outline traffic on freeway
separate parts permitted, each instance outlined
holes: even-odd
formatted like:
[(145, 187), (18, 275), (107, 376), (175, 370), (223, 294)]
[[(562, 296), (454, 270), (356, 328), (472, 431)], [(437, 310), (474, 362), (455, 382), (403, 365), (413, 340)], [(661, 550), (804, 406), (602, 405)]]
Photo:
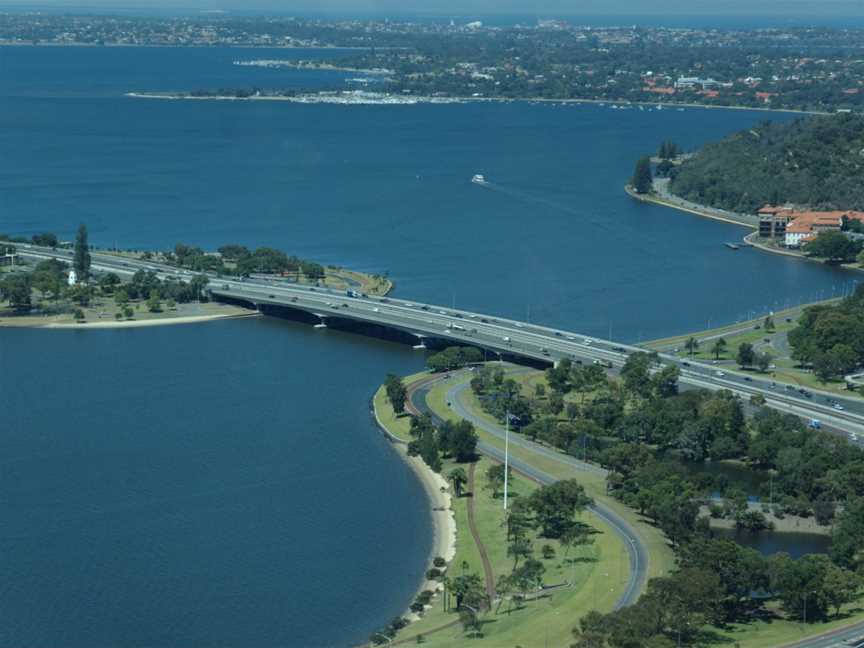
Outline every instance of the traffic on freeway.
[[(415, 302), (400, 298), (367, 296), (352, 290), (346, 292), (315, 286), (307, 286), (274, 279), (228, 277), (206, 272), (209, 280), (208, 290), (213, 296), (244, 300), (256, 305), (269, 304), (292, 308), (316, 314), (326, 326), (327, 319), (336, 317), (373, 323), (406, 332), (417, 337), (418, 342), (433, 338), (474, 345), (501, 355), (520, 356), (552, 363), (566, 357), (577, 363), (591, 362), (609, 369), (620, 368), (630, 353), (644, 350), (637, 347), (572, 332), (485, 314)], [(680, 384), (714, 390), (727, 389), (747, 399), (761, 393), (769, 407), (799, 416), (828, 431), (843, 431), (853, 442), (864, 441), (864, 400), (806, 389), (762, 378), (722, 370), (715, 366), (660, 353), (660, 362), (680, 367)], [(91, 252), (93, 268), (129, 275), (141, 270), (154, 271), (159, 277), (188, 281), (198, 273), (153, 262), (96, 252)], [(69, 260), (72, 251), (24, 246), (18, 252), (24, 256)]]

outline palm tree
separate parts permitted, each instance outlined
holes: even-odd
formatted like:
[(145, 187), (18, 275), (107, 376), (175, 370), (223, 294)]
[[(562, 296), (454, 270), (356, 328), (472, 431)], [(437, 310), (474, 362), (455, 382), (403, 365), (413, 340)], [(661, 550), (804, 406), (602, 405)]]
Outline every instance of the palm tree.
[(685, 344), (685, 348), (690, 353), (688, 354), (692, 357), (699, 346), (698, 340), (694, 337), (690, 337)]
[(452, 482), (456, 498), (461, 497), (462, 493), (462, 488), (468, 481), (464, 468), (458, 467), (448, 472), (448, 479)]
[(715, 359), (718, 360), (721, 354), (725, 353), (727, 346), (725, 339), (721, 337), (716, 341), (712, 347), (711, 352), (715, 355)]

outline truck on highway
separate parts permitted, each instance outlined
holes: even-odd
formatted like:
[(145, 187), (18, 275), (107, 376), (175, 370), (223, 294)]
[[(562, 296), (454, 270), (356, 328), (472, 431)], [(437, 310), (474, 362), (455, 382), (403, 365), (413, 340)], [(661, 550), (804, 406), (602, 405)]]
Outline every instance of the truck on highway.
[(594, 359), (593, 364), (603, 367), (608, 368), (612, 368), (613, 366), (611, 362), (611, 361), (603, 359)]
[(348, 289), (347, 291), (346, 289), (346, 295), (353, 298), (359, 298), (361, 297), (361, 293), (352, 289)]

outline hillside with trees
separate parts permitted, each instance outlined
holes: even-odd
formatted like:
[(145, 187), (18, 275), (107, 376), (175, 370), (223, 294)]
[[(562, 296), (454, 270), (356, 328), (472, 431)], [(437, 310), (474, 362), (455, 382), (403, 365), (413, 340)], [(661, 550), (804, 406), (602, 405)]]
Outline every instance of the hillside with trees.
[(765, 204), (789, 203), (816, 209), (849, 209), (864, 210), (864, 184), (860, 181), (864, 174), (864, 117), (848, 114), (803, 118), (784, 123), (763, 122), (751, 129), (736, 133), (719, 142), (707, 145), (693, 157), (685, 161), (671, 172), (671, 189), (673, 193), (697, 203), (740, 212), (752, 212)]

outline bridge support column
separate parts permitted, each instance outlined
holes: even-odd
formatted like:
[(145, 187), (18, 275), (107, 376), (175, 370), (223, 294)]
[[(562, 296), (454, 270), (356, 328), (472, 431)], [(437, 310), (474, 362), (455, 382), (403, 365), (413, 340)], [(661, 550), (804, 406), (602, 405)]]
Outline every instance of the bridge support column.
[(425, 342), (426, 336), (419, 334), (414, 334), (418, 339), (418, 343), (412, 347), (415, 350), (426, 350)]
[(319, 323), (314, 325), (314, 328), (319, 329), (323, 328), (327, 328), (325, 316), (318, 313), (314, 313), (312, 314), (319, 318), (320, 322)]

